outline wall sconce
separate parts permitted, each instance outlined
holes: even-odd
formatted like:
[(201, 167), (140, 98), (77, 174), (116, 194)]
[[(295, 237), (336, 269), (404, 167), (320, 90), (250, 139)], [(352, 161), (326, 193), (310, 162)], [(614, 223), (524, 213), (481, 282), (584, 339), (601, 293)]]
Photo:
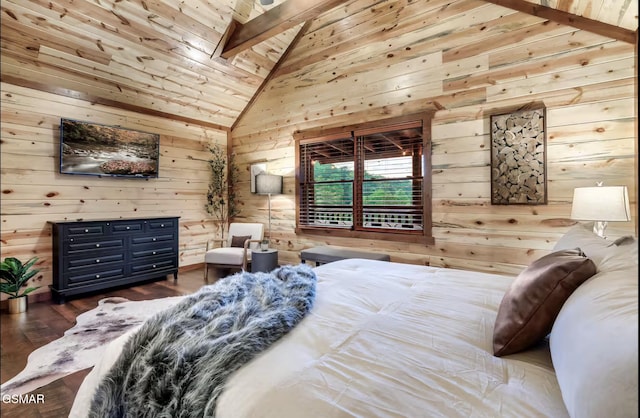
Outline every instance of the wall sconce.
[(283, 188), (283, 177), (278, 175), (264, 174), (258, 174), (255, 179), (256, 193), (264, 195), (264, 194), (268, 195), (268, 215), (269, 219), (268, 228), (268, 239), (271, 239), (271, 194), (282, 194)]
[(630, 221), (630, 208), (629, 204), (628, 191), (626, 186), (602, 186), (600, 182), (597, 187), (582, 187), (574, 189), (571, 219), (575, 220), (594, 221), (593, 232), (601, 237), (606, 238), (604, 234), (608, 222), (613, 221)]

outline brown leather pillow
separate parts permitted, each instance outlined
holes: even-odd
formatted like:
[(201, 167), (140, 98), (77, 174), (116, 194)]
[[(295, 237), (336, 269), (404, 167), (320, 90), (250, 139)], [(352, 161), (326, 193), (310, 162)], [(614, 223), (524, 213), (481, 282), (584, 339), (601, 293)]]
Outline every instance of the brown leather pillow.
[(251, 235), (247, 236), (232, 236), (230, 247), (238, 247), (242, 248), (244, 247), (244, 243), (246, 240), (251, 239)]
[(577, 287), (596, 273), (596, 266), (580, 249), (556, 251), (535, 261), (518, 275), (505, 294), (499, 307), (494, 328), (493, 341), (494, 355), (499, 357), (525, 350), (543, 339), (550, 333), (554, 322), (564, 303)]

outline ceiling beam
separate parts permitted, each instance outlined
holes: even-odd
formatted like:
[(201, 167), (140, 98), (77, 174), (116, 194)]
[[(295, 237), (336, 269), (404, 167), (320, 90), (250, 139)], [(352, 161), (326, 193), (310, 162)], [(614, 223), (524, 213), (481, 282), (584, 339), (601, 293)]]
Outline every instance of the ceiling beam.
[(524, 0), (484, 0), (488, 2), (552, 21), (558, 23), (594, 33), (600, 35), (632, 44), (636, 44), (636, 32), (631, 30), (580, 16), (563, 11), (541, 5), (534, 4)]
[(222, 58), (228, 59), (249, 48), (269, 38), (285, 31), (303, 22), (314, 18), (325, 12), (345, 3), (350, 0), (288, 0), (266, 12), (243, 25), (237, 23), (237, 26), (225, 44), (221, 54)]
[(245, 107), (240, 113), (230, 128), (230, 132), (234, 130), (243, 118), (244, 116), (253, 105), (261, 94), (262, 94), (266, 86), (275, 75), (277, 71), (298, 43), (301, 38), (305, 35), (311, 25), (311, 21), (307, 21), (301, 28), (275, 65), (256, 91)]
[(216, 58), (221, 56), (224, 47), (239, 24), (238, 22), (232, 19), (228, 25), (220, 40), (218, 42), (215, 49), (209, 58)]

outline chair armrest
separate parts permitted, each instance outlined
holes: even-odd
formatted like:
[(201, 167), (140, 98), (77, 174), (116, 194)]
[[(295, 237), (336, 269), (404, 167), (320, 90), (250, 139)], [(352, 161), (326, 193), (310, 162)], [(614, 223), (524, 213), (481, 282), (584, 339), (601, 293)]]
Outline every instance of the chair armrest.
[(247, 239), (249, 240), (245, 240), (244, 245), (245, 250), (248, 249), (250, 243), (259, 243), (263, 240), (255, 240)]
[(225, 239), (210, 239), (206, 241), (206, 250), (207, 252), (210, 248), (211, 250), (211, 243), (218, 243), (218, 242), (222, 244), (226, 243), (227, 240)]
[(244, 241), (243, 261), (243, 265), (241, 269), (246, 270), (248, 260), (247, 259), (247, 251), (249, 248), (249, 244), (252, 243), (257, 242), (255, 243), (259, 243), (263, 240), (254, 240), (248, 239)]

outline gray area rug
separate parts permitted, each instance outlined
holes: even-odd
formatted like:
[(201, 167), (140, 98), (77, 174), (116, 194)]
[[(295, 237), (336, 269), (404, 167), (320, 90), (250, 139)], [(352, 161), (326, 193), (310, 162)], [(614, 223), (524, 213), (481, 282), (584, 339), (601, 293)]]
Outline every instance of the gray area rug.
[(124, 298), (116, 297), (101, 299), (97, 307), (78, 316), (74, 327), (66, 331), (62, 337), (39, 348), (30, 354), (25, 369), (0, 387), (0, 392), (4, 395), (18, 395), (27, 393), (46, 385), (58, 379), (81, 370), (93, 367), (102, 354), (109, 342), (113, 340), (132, 328), (140, 326), (146, 319), (163, 310), (172, 307), (186, 296), (178, 296), (144, 301), (130, 301)]

